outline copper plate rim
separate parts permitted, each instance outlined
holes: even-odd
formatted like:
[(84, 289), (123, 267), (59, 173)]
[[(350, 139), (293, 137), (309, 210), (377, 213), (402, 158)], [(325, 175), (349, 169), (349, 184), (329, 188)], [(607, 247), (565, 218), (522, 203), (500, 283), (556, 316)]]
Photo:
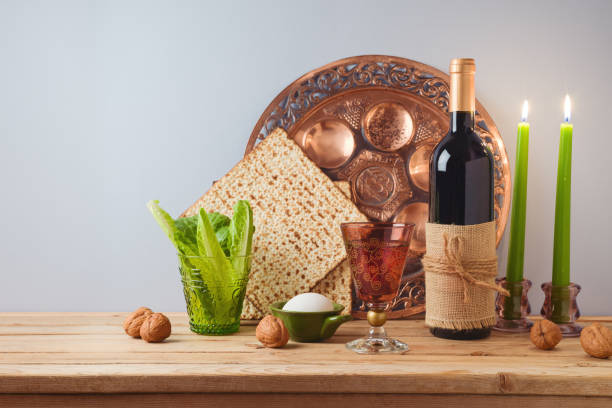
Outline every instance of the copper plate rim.
[[(434, 75), (449, 83), (449, 75), (429, 65), (402, 57), (372, 54), (374, 55), (363, 55), (344, 58), (327, 64), (313, 70), (303, 75), (283, 89), (273, 100), (264, 111), (255, 125), (248, 141), (245, 151), (245, 156), (252, 150), (260, 137), (260, 132), (267, 120), (284, 99), (303, 83), (326, 71), (342, 65), (368, 63), (401, 63)], [(504, 189), (507, 193), (503, 196), (503, 203), (499, 217), (499, 227), (496, 233), (496, 245), (499, 246), (506, 226), (509, 213), (512, 187), (510, 170), (507, 152), (498, 129), (493, 120), (481, 103), (476, 98), (476, 110), (485, 122), (487, 129), (501, 154), (499, 158), (504, 172), (503, 177)], [(359, 89), (391, 89), (402, 92), (400, 88), (387, 87), (382, 85), (369, 85), (365, 86), (339, 90), (332, 95)], [(292, 128), (300, 123), (300, 118), (289, 127), (285, 129), (289, 134)], [(312, 109), (328, 97), (321, 99), (308, 109)]]

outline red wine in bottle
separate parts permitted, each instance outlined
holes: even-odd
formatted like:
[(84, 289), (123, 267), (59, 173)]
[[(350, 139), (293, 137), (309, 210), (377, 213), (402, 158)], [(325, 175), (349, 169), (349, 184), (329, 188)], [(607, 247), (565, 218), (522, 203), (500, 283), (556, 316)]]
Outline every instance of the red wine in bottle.
[[(432, 153), (430, 165), (430, 183), (429, 222), (441, 224), (470, 225), (494, 221), (494, 203), (493, 193), (494, 179), (492, 154), (474, 130), (475, 94), (474, 87), (475, 61), (471, 59), (452, 59), (450, 66), (450, 90), (449, 101), (450, 131), (440, 142)], [(491, 328), (460, 330), (433, 327), (429, 330), (434, 336), (448, 339), (465, 340), (485, 338), (490, 335)]]

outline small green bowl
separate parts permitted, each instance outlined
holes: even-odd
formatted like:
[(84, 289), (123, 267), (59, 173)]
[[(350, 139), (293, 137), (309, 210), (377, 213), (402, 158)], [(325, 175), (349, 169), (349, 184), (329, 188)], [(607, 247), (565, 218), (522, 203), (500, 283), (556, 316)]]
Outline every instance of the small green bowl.
[(302, 312), (286, 311), (282, 309), (286, 302), (276, 302), (269, 307), (273, 315), (279, 318), (283, 321), (289, 332), (291, 339), (298, 342), (318, 342), (330, 338), (341, 324), (353, 319), (351, 315), (339, 315), (345, 307), (334, 302), (334, 310), (325, 312)]

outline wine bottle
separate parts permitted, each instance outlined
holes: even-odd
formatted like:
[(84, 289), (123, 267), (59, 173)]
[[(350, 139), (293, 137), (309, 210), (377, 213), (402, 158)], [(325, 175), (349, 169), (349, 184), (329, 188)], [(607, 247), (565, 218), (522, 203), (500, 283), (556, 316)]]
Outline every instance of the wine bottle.
[[(430, 181), (429, 222), (441, 224), (470, 225), (494, 221), (493, 188), (494, 184), (493, 165), (493, 158), (490, 151), (474, 130), (475, 100), (474, 82), (475, 66), (474, 60), (470, 58), (452, 59), (450, 66), (450, 88), (449, 103), (450, 131), (440, 142), (432, 153), (430, 165)], [(486, 338), (490, 333), (490, 327), (464, 330), (457, 330), (433, 327), (429, 329), (435, 337), (462, 340)]]

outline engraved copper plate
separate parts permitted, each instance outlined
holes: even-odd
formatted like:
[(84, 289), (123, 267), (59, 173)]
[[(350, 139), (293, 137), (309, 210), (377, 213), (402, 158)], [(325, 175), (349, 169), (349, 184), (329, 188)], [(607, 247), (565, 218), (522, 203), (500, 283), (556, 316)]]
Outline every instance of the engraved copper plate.
[[(428, 65), (398, 57), (370, 55), (347, 58), (331, 63), (306, 74), (291, 84), (276, 97), (264, 112), (254, 128), (246, 148), (246, 153), (278, 126), (284, 128), (314, 162), (333, 180), (346, 180), (350, 182), (353, 200), (363, 213), (373, 220), (416, 223), (416, 227), (411, 248), (416, 256), (407, 263), (399, 293), (389, 314), (391, 318), (404, 317), (424, 311), (424, 281), (420, 259), (425, 250), (424, 226), (428, 217), (429, 160), (434, 147), (448, 131), (448, 75)], [(501, 240), (508, 216), (511, 190), (509, 165), (503, 141), (493, 121), (480, 103), (476, 101), (476, 130), (493, 153), (495, 164), (495, 214), (497, 229), (497, 244)], [(364, 317), (365, 306), (354, 295), (353, 314), (357, 317)]]

